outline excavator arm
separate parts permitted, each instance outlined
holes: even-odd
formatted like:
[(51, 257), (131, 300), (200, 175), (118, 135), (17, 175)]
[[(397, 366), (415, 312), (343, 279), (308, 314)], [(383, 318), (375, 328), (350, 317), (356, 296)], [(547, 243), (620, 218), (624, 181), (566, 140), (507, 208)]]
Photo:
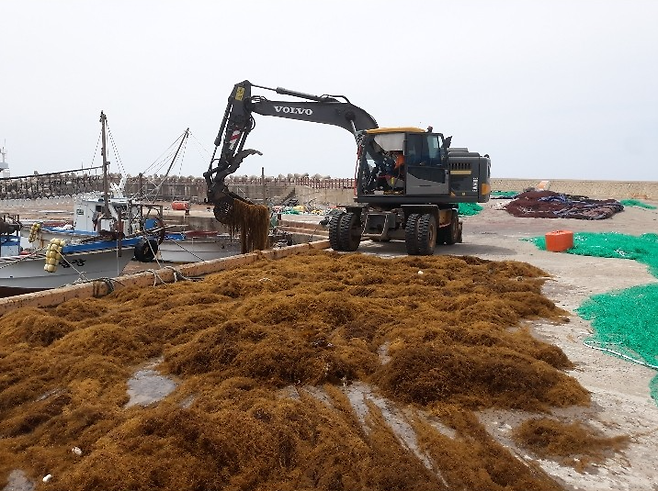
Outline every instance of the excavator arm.
[[(226, 177), (237, 170), (245, 158), (254, 154), (262, 154), (257, 150), (244, 148), (247, 137), (255, 126), (254, 114), (339, 126), (349, 131), (357, 138), (360, 131), (379, 127), (374, 118), (362, 109), (350, 103), (346, 96), (332, 95), (318, 96), (280, 88), (270, 88), (252, 84), (247, 80), (235, 85), (229, 99), (215, 143), (215, 148), (208, 169), (203, 175), (206, 180), (208, 201), (214, 204), (214, 215), (221, 223), (231, 223), (234, 200), (249, 201), (229, 190), (225, 182)], [(252, 87), (255, 87), (303, 100), (304, 101), (271, 101), (262, 96), (252, 95)]]

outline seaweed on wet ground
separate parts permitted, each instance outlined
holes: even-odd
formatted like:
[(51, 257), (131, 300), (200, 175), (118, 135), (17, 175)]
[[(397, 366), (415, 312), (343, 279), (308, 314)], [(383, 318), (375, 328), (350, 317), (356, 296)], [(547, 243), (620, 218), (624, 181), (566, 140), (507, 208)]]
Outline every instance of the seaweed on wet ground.
[(513, 437), (516, 442), (541, 457), (553, 459), (582, 471), (586, 466), (592, 463), (601, 463), (615, 451), (625, 449), (629, 442), (629, 436), (606, 437), (589, 425), (578, 421), (566, 423), (552, 418), (541, 417), (529, 419), (514, 429)]

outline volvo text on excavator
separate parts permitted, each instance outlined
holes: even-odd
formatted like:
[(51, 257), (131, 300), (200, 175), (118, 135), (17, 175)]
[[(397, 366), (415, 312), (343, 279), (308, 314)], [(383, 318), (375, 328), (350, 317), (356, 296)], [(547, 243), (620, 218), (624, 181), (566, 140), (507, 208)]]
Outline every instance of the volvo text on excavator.
[[(490, 157), (464, 148), (450, 148), (451, 138), (436, 132), (413, 127), (380, 128), (372, 116), (340, 95), (313, 95), (280, 88), (269, 88), (244, 81), (234, 85), (215, 143), (215, 149), (208, 170), (204, 175), (208, 188), (208, 201), (214, 204), (214, 216), (222, 223), (232, 223), (235, 200), (248, 201), (228, 189), (225, 178), (236, 170), (247, 156), (261, 152), (244, 148), (247, 137), (255, 125), (253, 114), (278, 117), (339, 126), (349, 131), (355, 139), (357, 150), (354, 203), (344, 205), (345, 212), (333, 216), (329, 223), (329, 240), (333, 249), (339, 251), (355, 251), (363, 237), (378, 241), (404, 240), (408, 255), (432, 255), (437, 243), (450, 245), (461, 241), (462, 224), (459, 219), (458, 204), (468, 202), (487, 203), (490, 195)], [(262, 96), (252, 95), (253, 87), (296, 98), (301, 101), (271, 101)]]

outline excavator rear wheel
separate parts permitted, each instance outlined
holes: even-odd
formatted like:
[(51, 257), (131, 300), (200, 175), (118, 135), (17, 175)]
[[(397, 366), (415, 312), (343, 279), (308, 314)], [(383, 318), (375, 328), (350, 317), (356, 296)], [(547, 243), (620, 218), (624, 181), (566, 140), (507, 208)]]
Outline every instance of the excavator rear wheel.
[(358, 249), (361, 238), (361, 225), (359, 216), (353, 213), (346, 213), (341, 216), (339, 227), (340, 227), (339, 234), (339, 250), (348, 251), (354, 251)]
[(461, 233), (459, 222), (459, 216), (457, 211), (453, 211), (452, 213), (450, 225), (444, 231), (444, 240), (446, 245), (452, 245), (458, 242), (461, 242), (460, 231)]
[(341, 219), (345, 216), (345, 212), (340, 214), (334, 215), (330, 218), (329, 227), (329, 239), (331, 248), (335, 251), (339, 251), (342, 250), (340, 243), (340, 225)]
[(436, 244), (437, 236), (437, 228), (436, 219), (433, 214), (422, 214), (418, 220), (417, 233), (418, 255), (433, 255)]
[(407, 254), (412, 255), (418, 255), (419, 253), (418, 242), (417, 238), (418, 222), (420, 215), (415, 213), (409, 215), (406, 222), (405, 229), (405, 242)]

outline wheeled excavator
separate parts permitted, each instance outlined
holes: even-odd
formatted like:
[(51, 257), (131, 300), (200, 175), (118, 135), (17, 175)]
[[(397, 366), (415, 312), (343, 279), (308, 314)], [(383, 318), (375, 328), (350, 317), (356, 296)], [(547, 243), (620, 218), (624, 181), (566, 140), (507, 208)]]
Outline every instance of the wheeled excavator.
[[(362, 239), (367, 238), (377, 241), (404, 240), (408, 255), (432, 255), (437, 243), (450, 245), (462, 241), (462, 224), (459, 218), (458, 203), (486, 203), (490, 196), (490, 157), (464, 148), (451, 148), (451, 138), (431, 130), (412, 127), (380, 128), (373, 117), (341, 95), (314, 95), (281, 88), (269, 88), (245, 81), (234, 84), (215, 143), (215, 148), (208, 170), (205, 174), (208, 202), (214, 203), (214, 215), (221, 223), (232, 223), (235, 200), (250, 201), (229, 190), (224, 178), (236, 171), (247, 156), (262, 153), (256, 150), (244, 148), (247, 137), (255, 125), (254, 114), (339, 126), (350, 132), (355, 139), (357, 150), (354, 203), (342, 206), (346, 211), (332, 216), (328, 224), (330, 246), (337, 251), (356, 251)], [(252, 93), (252, 87), (301, 100), (274, 101)]]

